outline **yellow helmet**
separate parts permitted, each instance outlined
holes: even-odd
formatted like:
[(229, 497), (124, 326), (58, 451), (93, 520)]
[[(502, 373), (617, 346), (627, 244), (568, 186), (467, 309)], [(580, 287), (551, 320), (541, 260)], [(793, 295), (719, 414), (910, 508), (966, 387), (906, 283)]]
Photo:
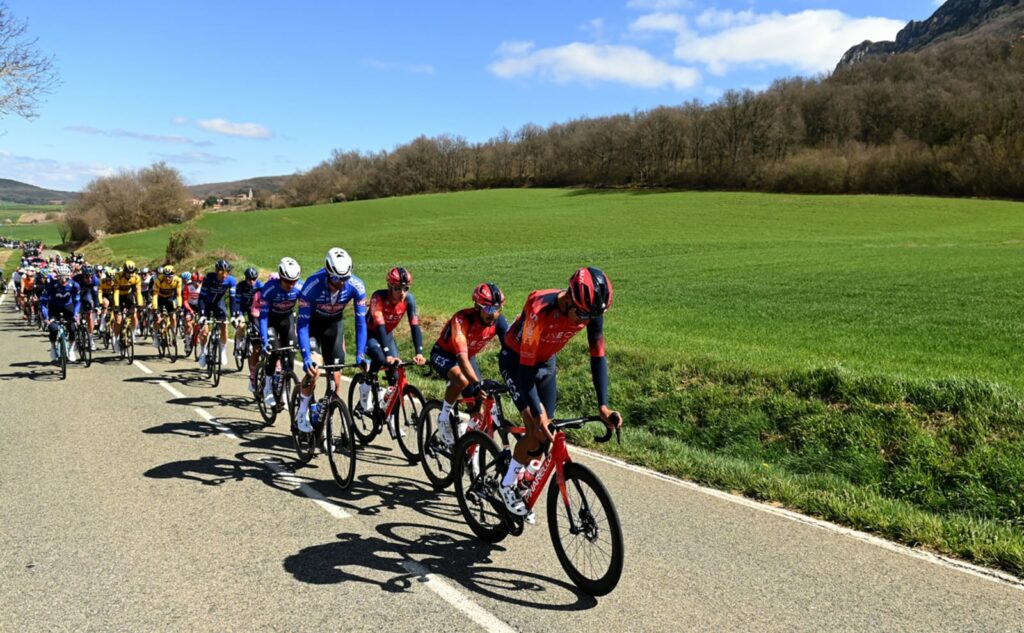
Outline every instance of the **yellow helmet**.
[(136, 263), (132, 260), (125, 260), (123, 267), (123, 272), (134, 273), (136, 270)]
[(170, 276), (175, 274), (175, 269), (173, 265), (168, 265), (164, 266), (162, 271), (164, 275)]

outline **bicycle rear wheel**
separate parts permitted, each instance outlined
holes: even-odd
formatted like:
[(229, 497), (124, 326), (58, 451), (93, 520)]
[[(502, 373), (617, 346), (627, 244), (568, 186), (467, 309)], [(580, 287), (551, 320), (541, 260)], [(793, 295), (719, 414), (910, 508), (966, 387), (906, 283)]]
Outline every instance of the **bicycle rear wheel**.
[(125, 337), (126, 347), (126, 352), (125, 356), (127, 365), (133, 364), (135, 357), (135, 334), (133, 329), (130, 324), (126, 324), (127, 334)]
[(315, 433), (304, 433), (299, 430), (297, 424), (297, 412), (301, 395), (300, 391), (296, 388), (289, 406), (292, 420), (290, 429), (297, 456), (300, 462), (307, 463), (311, 460), (315, 453)]
[(425, 401), (420, 391), (412, 385), (407, 385), (403, 392), (402, 396), (392, 412), (392, 421), (396, 434), (397, 441), (402, 452), (410, 464), (416, 464), (420, 459), (418, 441), (417, 424), (420, 416), (420, 412), (424, 409)]
[(83, 323), (79, 326), (76, 338), (76, 342), (79, 348), (80, 353), (79, 355), (83, 362), (86, 368), (91, 366), (93, 359), (92, 349), (93, 341), (92, 334), (88, 331), (88, 326)]
[(354, 478), (356, 461), (356, 451), (352, 423), (347, 406), (336, 396), (331, 399), (325, 419), (326, 450), (334, 480), (341, 489), (345, 490), (351, 485)]
[(177, 333), (175, 328), (168, 328), (168, 335), (169, 339), (167, 346), (168, 354), (172, 363), (176, 362), (178, 355), (178, 346)]
[(61, 380), (65, 380), (67, 376), (67, 364), (68, 360), (67, 345), (65, 338), (61, 335), (57, 341), (57, 351), (60, 369)]
[[(256, 369), (254, 398), (265, 426), (274, 424), (278, 411), (278, 406), (268, 406), (264, 398), (264, 389), (266, 374), (266, 364), (267, 360), (265, 356), (263, 360), (258, 364)], [(274, 394), (275, 398), (280, 394)]]
[(460, 509), (464, 518), (471, 529), (481, 540), (493, 544), (501, 541), (510, 533), (505, 517), (504, 503), (500, 497), (499, 485), (505, 473), (503, 466), (506, 462), (501, 458), (497, 445), (485, 434), (475, 431), (466, 434), (456, 445), (455, 490)]
[(449, 447), (441, 440), (437, 433), (438, 422), (437, 418), (440, 413), (443, 403), (439, 400), (431, 400), (423, 408), (417, 423), (417, 436), (418, 452), (423, 470), (431, 484), (436, 490), (442, 490), (450, 486), (454, 480), (455, 474), (454, 446)]
[[(372, 405), (372, 411), (364, 411), (360, 403), (361, 385), (367, 383), (367, 375), (361, 372), (351, 378), (348, 395), (348, 411), (353, 423), (353, 430), (360, 443), (364, 445), (370, 444), (382, 430), (377, 407)], [(371, 395), (371, 404), (376, 399)]]
[(240, 344), (238, 335), (236, 336), (234, 341), (233, 350), (233, 355), (237, 371), (241, 371), (243, 369), (248, 350), (248, 342), (247, 338), (243, 336)]
[(581, 464), (569, 462), (564, 465), (566, 501), (562, 497), (557, 481), (552, 481), (548, 489), (547, 512), (550, 535), (559, 561), (574, 584), (589, 595), (602, 596), (612, 591), (620, 580), (624, 561), (624, 544), (621, 526), (617, 512), (610, 496), (603, 484), (593, 472)]
[(213, 331), (210, 347), (210, 352), (207, 356), (207, 366), (210, 372), (213, 386), (218, 388), (220, 380), (222, 368), (220, 363), (221, 357), (221, 342), (217, 333)]

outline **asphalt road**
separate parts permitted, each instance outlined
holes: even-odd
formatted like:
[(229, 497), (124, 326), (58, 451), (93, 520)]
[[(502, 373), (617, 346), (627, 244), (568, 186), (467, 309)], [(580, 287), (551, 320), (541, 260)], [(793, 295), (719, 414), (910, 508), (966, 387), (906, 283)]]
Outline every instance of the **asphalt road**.
[(8, 297), (0, 311), (0, 631), (83, 630), (445, 631), (450, 630), (605, 631), (1019, 631), (1024, 629), (1024, 593), (1021, 586), (967, 572), (791, 518), (765, 508), (637, 472), (576, 452), (573, 456), (594, 468), (611, 492), (623, 521), (628, 555), (622, 582), (612, 594), (596, 600), (575, 590), (556, 560), (541, 509), (536, 526), (493, 547), (479, 542), (463, 524), (453, 495), (431, 490), (419, 466), (407, 466), (397, 446), (385, 436), (360, 454), (354, 488), (339, 492), (323, 455), (304, 467), (295, 460), (285, 422), (263, 429), (242, 374), (228, 374), (214, 390), (191, 361), (157, 361), (151, 347), (139, 346), (141, 366), (124, 364), (101, 352), (92, 368), (73, 366), (62, 383), (47, 360), (45, 338), (22, 325)]

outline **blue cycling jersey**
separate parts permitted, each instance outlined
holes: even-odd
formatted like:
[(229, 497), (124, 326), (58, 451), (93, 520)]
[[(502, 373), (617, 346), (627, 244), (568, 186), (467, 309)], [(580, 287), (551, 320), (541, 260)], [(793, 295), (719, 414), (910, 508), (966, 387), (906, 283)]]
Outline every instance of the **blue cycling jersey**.
[(80, 286), (80, 300), (90, 302), (94, 305), (99, 303), (98, 293), (99, 279), (96, 275), (88, 276), (83, 273), (78, 274), (71, 279)]
[(255, 293), (261, 291), (263, 286), (262, 282), (258, 280), (252, 281), (244, 280), (236, 285), (235, 291), (232, 302), (232, 315), (248, 314), (251, 309)]
[(307, 279), (299, 297), (299, 315), (297, 325), (297, 333), (304, 362), (310, 362), (309, 324), (311, 320), (328, 320), (341, 319), (345, 309), (350, 301), (354, 301), (355, 322), (357, 351), (357, 362), (361, 362), (365, 352), (367, 334), (366, 317), (368, 309), (364, 283), (358, 277), (350, 276), (339, 290), (332, 291), (328, 285), (326, 269), (321, 269)]
[(199, 296), (200, 308), (203, 314), (217, 307), (225, 311), (225, 297), (231, 296), (233, 305), (233, 299), (237, 282), (233, 276), (227, 275), (223, 281), (219, 280), (217, 272), (209, 272), (205, 276)]
[(48, 319), (50, 310), (72, 311), (73, 316), (78, 316), (80, 308), (80, 286), (70, 279), (66, 285), (62, 285), (56, 280), (51, 280), (46, 285), (43, 296), (46, 299), (40, 302), (42, 317)]
[(259, 325), (261, 338), (265, 345), (269, 338), (268, 330), (270, 315), (281, 316), (293, 313), (296, 304), (303, 288), (302, 280), (297, 281), (290, 291), (285, 291), (281, 286), (279, 280), (274, 280), (263, 285), (260, 294), (260, 321)]

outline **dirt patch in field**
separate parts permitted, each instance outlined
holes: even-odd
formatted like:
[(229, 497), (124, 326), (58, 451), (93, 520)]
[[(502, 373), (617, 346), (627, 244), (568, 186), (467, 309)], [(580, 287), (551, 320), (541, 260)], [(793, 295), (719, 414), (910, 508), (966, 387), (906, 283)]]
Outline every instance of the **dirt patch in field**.
[(46, 222), (47, 213), (35, 212), (30, 213), (22, 213), (17, 222), (20, 224), (37, 224)]

